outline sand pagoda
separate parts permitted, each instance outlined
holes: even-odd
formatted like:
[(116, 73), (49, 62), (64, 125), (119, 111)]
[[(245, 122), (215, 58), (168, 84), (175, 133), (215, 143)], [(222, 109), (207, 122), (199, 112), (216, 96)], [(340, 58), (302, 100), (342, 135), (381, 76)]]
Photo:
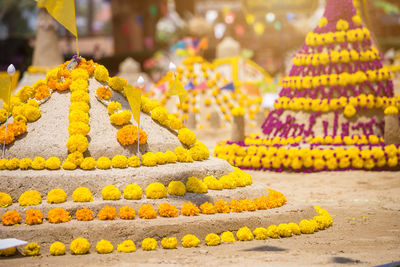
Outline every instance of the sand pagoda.
[(369, 170), (396, 169), (399, 164), (399, 126), (398, 119), (399, 97), (394, 97), (390, 71), (382, 65), (379, 52), (372, 43), (370, 31), (363, 25), (358, 12), (351, 0), (328, 0), (324, 15), (315, 30), (307, 35), (305, 43), (293, 58), (293, 65), (288, 76), (282, 80), (283, 87), (275, 104), (275, 109), (268, 114), (262, 126), (262, 134), (250, 135), (240, 142), (222, 142), (215, 149), (215, 155), (228, 160), (232, 165), (244, 168), (280, 171), (284, 170), (305, 171), (316, 171), (362, 169)]
[[(0, 160), (1, 177), (0, 192), (1, 238), (14, 237), (32, 242), (25, 251), (25, 255), (37, 255), (37, 245), (41, 245), (41, 254), (59, 255), (64, 253), (63, 246), (71, 244), (67, 253), (84, 254), (88, 252), (108, 253), (113, 250), (112, 242), (119, 252), (132, 252), (136, 250), (135, 244), (145, 250), (154, 250), (160, 240), (163, 248), (176, 248), (177, 238), (181, 239), (178, 246), (190, 247), (198, 246), (200, 242), (214, 245), (239, 240), (263, 239), (269, 236), (275, 238), (310, 233), (324, 229), (332, 224), (332, 219), (326, 210), (292, 203), (287, 204), (283, 194), (253, 183), (250, 175), (220, 159), (209, 157), (209, 151), (180, 120), (154, 100), (142, 97), (140, 101), (140, 127), (133, 121), (125, 95), (130, 87), (123, 78), (110, 77), (105, 67), (75, 56), (71, 61), (57, 67), (47, 73), (46, 78), (20, 90), (12, 99), (10, 105), (1, 110), (1, 115), (10, 116), (6, 135), (4, 122), (0, 128), (0, 138), (6, 145), (6, 157)], [(0, 250), (0, 256), (14, 252)], [(280, 213), (270, 209), (279, 207)], [(139, 156), (137, 149), (138, 141), (140, 148)], [(236, 239), (230, 231), (236, 232)]]
[[(232, 120), (232, 111), (235, 107), (242, 106), (245, 110), (246, 121), (252, 126), (256, 126), (256, 114), (260, 112), (261, 103), (262, 101), (261, 97), (253, 96), (248, 96), (245, 92), (238, 88), (230, 81), (222, 76), (220, 72), (214, 70), (215, 66), (199, 56), (192, 56), (183, 60), (182, 67), (177, 67), (177, 77), (182, 83), (189, 94), (185, 104), (181, 106), (176, 97), (170, 97), (165, 93), (159, 96), (161, 103), (178, 114), (183, 115), (188, 124), (188, 128), (196, 128), (203, 129), (229, 127)], [(162, 88), (162, 91), (168, 91), (172, 83), (172, 73), (170, 72), (159, 81), (154, 88)]]

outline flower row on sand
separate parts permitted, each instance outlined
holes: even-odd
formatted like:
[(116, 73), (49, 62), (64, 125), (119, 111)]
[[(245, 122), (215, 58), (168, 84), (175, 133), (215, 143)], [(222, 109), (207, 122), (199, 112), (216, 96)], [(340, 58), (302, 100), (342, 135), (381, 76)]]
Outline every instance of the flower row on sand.
[[(223, 243), (232, 243), (240, 241), (265, 240), (269, 238), (286, 238), (294, 235), (307, 234), (312, 234), (320, 230), (323, 230), (331, 226), (333, 222), (331, 215), (325, 209), (315, 206), (318, 215), (309, 220), (305, 219), (301, 220), (298, 224), (293, 222), (287, 223), (282, 223), (278, 225), (270, 225), (266, 228), (262, 227), (258, 227), (251, 231), (249, 227), (244, 226), (234, 233), (230, 231), (225, 231), (220, 234), (212, 233), (207, 234), (204, 240), (205, 245), (210, 246), (217, 246)], [(79, 237), (71, 242), (69, 247), (72, 254), (79, 255), (85, 254), (90, 251), (91, 245), (87, 239)], [(199, 247), (202, 242), (199, 238), (192, 234), (186, 234), (180, 239), (182, 247), (186, 248)], [(96, 243), (96, 251), (100, 254), (107, 254), (114, 252), (114, 246), (110, 241), (102, 239)], [(134, 240), (125, 240), (117, 246), (117, 251), (121, 253), (131, 253), (137, 250)], [(64, 243), (57, 241), (50, 245), (49, 250), (50, 254), (56, 256), (66, 254), (66, 247)], [(155, 238), (148, 237), (142, 240), (141, 245), (142, 250), (147, 251), (156, 250), (159, 244)], [(163, 237), (160, 242), (162, 248), (167, 249), (176, 249), (178, 246), (178, 239), (175, 237)], [(28, 256), (40, 255), (40, 245), (33, 242), (26, 245), (24, 254)], [(17, 250), (13, 247), (12, 249), (0, 250), (0, 255), (5, 256), (13, 256)]]
[[(286, 203), (286, 198), (282, 193), (268, 189), (269, 194), (266, 196), (261, 196), (252, 200), (246, 199), (226, 201), (220, 199), (214, 203), (206, 202), (198, 206), (189, 201), (182, 204), (180, 211), (181, 215), (186, 216), (198, 216), (200, 213), (205, 214), (228, 213), (232, 212), (239, 213), (243, 211), (249, 211), (264, 210), (279, 207)], [(97, 217), (100, 220), (113, 220), (117, 218), (117, 214), (121, 219), (128, 220), (133, 220), (136, 215), (136, 211), (131, 206), (122, 206), (117, 213), (117, 209), (111, 206), (105, 206), (98, 212)], [(71, 216), (67, 210), (63, 208), (53, 208), (48, 211), (47, 219), (49, 223), (63, 223), (71, 220)], [(29, 225), (41, 224), (44, 217), (42, 211), (38, 209), (27, 209), (25, 216), (25, 223)], [(177, 207), (166, 202), (158, 205), (158, 215), (162, 217), (179, 217), (179, 211)], [(6, 226), (16, 225), (22, 222), (21, 215), (15, 210), (6, 211), (2, 216), (2, 224)], [(142, 204), (138, 210), (138, 214), (141, 219), (153, 219), (157, 217), (157, 212), (151, 204)], [(77, 210), (75, 214), (76, 221), (90, 221), (94, 219), (94, 212), (90, 209), (85, 207)]]
[(363, 148), (351, 147), (345, 148), (341, 147), (329, 148), (309, 148), (307, 147), (301, 148), (257, 146), (244, 146), (233, 143), (221, 142), (216, 147), (214, 151), (215, 156), (226, 160), (234, 166), (246, 169), (259, 169), (279, 171), (285, 170), (304, 171), (321, 171), (359, 169), (371, 170), (390, 169), (396, 168), (399, 164), (400, 154), (400, 146), (391, 145), (368, 148)]

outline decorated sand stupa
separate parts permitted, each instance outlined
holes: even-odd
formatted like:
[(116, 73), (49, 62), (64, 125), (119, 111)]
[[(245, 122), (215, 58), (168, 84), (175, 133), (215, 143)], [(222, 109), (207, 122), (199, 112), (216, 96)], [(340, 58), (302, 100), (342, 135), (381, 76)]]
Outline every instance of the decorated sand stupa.
[(288, 76), (282, 80), (283, 87), (275, 104), (275, 109), (268, 114), (261, 128), (263, 133), (248, 135), (245, 139), (238, 142), (223, 141), (215, 149), (214, 154), (218, 157), (228, 160), (232, 165), (247, 169), (282, 171), (286, 170), (299, 171), (321, 171), (358, 169), (371, 170), (398, 169), (400, 147), (398, 113), (400, 99), (394, 95), (390, 71), (382, 65), (379, 52), (373, 45), (369, 30), (364, 26), (352, 0), (328, 0), (324, 15), (315, 30), (307, 35), (305, 43), (297, 54), (293, 58), (293, 65)]
[[(232, 113), (235, 108), (240, 106), (247, 119), (248, 124), (256, 125), (256, 114), (260, 112), (260, 108), (262, 100), (260, 96), (249, 96), (239, 88), (235, 87), (234, 84), (222, 76), (219, 72), (214, 70), (214, 65), (208, 62), (199, 56), (191, 56), (182, 61), (183, 66), (177, 68), (177, 77), (182, 83), (187, 91), (189, 96), (184, 104), (180, 105), (177, 98), (172, 98), (167, 93), (160, 95), (160, 102), (170, 110), (174, 111), (178, 114), (183, 116), (188, 123), (188, 127), (204, 129), (211, 128), (217, 128), (229, 126), (232, 120)], [(170, 72), (157, 83), (155, 88), (162, 89), (162, 91), (167, 92), (172, 84), (173, 73)]]
[[(0, 128), (0, 138), (6, 145), (5, 158), (0, 160), (1, 177), (0, 192), (1, 238), (19, 238), (30, 242), (22, 253), (31, 256), (42, 254), (60, 255), (67, 254), (84, 254), (90, 252), (109, 253), (115, 250), (119, 252), (135, 252), (137, 246), (144, 250), (154, 250), (158, 248), (197, 247), (200, 243), (212, 246), (226, 242), (285, 237), (302, 234), (310, 234), (328, 227), (332, 224), (332, 218), (326, 210), (292, 203), (287, 204), (284, 194), (253, 183), (250, 175), (220, 159), (209, 157), (208, 148), (199, 141), (193, 132), (184, 127), (180, 119), (171, 114), (155, 100), (135, 96), (131, 106), (130, 89), (140, 93), (121, 77), (110, 77), (105, 67), (79, 57), (70, 60), (47, 73), (46, 78), (20, 90), (1, 111), (2, 116), (10, 116), (6, 134), (4, 122)], [(134, 111), (140, 106), (140, 123), (139, 128), (133, 119), (129, 107)], [(12, 255), (16, 249), (4, 250), (0, 249), (0, 255)]]

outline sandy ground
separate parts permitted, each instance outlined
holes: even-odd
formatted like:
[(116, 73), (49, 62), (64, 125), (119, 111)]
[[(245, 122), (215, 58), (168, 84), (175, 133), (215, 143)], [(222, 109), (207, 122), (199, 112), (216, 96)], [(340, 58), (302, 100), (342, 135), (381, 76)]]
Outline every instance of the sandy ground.
[[(67, 255), (58, 257), (54, 257), (46, 255), (35, 258), (17, 256), (9, 259), (4, 258), (0, 259), (0, 266), (99, 266), (103, 265), (114, 266), (142, 266), (165, 265), (174, 266), (187, 265), (196, 266), (200, 265), (213, 266), (315, 266), (325, 265), (334, 266), (347, 265), (368, 266), (384, 264), (400, 260), (400, 172), (368, 172), (356, 171), (354, 172), (338, 172), (306, 174), (280, 174), (268, 172), (250, 172), (254, 181), (284, 193), (287, 198), (288, 202), (303, 203), (309, 205), (319, 205), (329, 211), (334, 217), (334, 225), (327, 230), (318, 232), (312, 235), (304, 235), (280, 239), (270, 239), (263, 241), (242, 242), (233, 244), (225, 244), (215, 247), (208, 247), (202, 244), (200, 248), (185, 249), (181, 247), (172, 251), (159, 248), (157, 251), (145, 252), (140, 249), (132, 254), (122, 254), (115, 252), (109, 255), (100, 255), (93, 253), (82, 256)], [(213, 139), (204, 139), (203, 134), (197, 134), (210, 146), (215, 145), (216, 141), (228, 137), (226, 133), (216, 134)]]

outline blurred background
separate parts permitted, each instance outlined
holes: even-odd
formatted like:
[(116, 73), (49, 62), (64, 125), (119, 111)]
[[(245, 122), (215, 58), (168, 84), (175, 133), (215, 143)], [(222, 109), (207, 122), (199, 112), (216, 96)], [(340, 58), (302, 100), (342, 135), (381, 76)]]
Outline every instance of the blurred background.
[[(288, 69), (291, 57), (300, 47), (304, 41), (305, 35), (316, 26), (323, 13), (326, 0), (177, 0), (173, 1), (159, 0), (75, 0), (80, 52), (82, 56), (94, 59), (108, 68), (112, 74), (117, 74), (120, 63), (129, 56), (140, 64), (140, 68), (156, 80), (162, 76), (166, 69), (163, 59), (170, 57), (170, 52), (179, 48), (182, 54), (186, 53), (200, 55), (211, 61), (216, 58), (217, 45), (228, 36), (240, 44), (240, 55), (245, 58), (250, 58), (273, 77), (280, 76)], [(32, 64), (33, 52), (38, 41), (36, 35), (40, 10), (34, 0), (0, 0), (0, 71), (4, 71), (11, 61), (22, 73)], [(400, 0), (360, 0), (360, 9), (364, 22), (371, 30), (380, 51), (385, 54), (388, 63), (392, 63), (399, 57), (400, 39)], [(57, 29), (58, 37), (58, 45), (64, 59), (69, 59), (75, 53), (75, 38), (59, 24)], [(188, 41), (197, 42), (206, 37), (207, 45), (192, 52), (187, 46)]]

